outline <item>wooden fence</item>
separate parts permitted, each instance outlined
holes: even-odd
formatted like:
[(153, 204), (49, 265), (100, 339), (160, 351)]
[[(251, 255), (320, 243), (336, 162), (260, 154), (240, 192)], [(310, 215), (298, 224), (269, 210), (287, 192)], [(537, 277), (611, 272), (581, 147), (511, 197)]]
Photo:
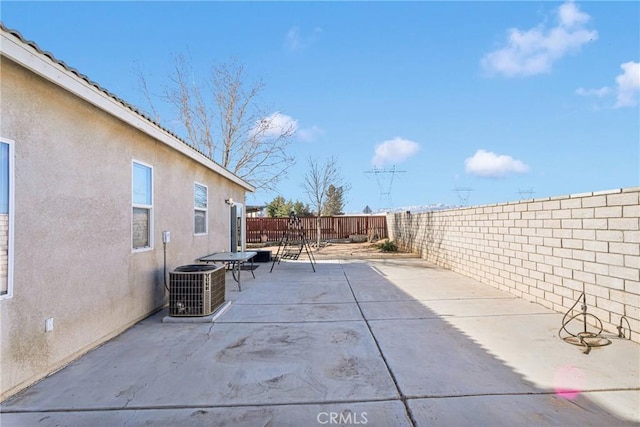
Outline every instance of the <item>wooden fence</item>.
[[(376, 236), (381, 239), (387, 237), (386, 216), (333, 216), (331, 217), (321, 217), (321, 240), (325, 241), (337, 239), (346, 239), (353, 235)], [(263, 241), (279, 241), (282, 237), (287, 228), (289, 218), (278, 218), (265, 217), (261, 218), (246, 218), (246, 243), (259, 243)], [(317, 217), (300, 217), (301, 225), (307, 239), (314, 242), (317, 238)]]

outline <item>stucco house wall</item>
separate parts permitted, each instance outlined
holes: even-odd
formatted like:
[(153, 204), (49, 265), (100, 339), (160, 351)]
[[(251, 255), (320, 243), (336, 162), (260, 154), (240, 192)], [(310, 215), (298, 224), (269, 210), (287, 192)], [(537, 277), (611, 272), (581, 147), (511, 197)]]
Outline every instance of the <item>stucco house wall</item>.
[[(0, 63), (0, 137), (14, 146), (14, 222), (13, 263), (7, 266), (13, 273), (11, 295), (0, 296), (0, 360), (2, 400), (56, 370), (164, 306), (169, 298), (164, 283), (164, 258), (163, 231), (171, 231), (171, 241), (166, 246), (167, 271), (213, 252), (229, 250), (230, 207), (224, 201), (229, 198), (242, 202), (253, 187), (191, 149), (177, 138), (133, 111), (123, 103), (69, 71), (64, 65), (46, 56), (34, 45), (2, 27), (2, 57)], [(132, 165), (134, 160), (151, 166), (153, 171), (153, 247), (138, 251), (132, 250)], [(208, 189), (208, 234), (194, 234), (194, 183), (204, 184)], [(53, 318), (53, 330), (45, 333), (45, 321)]]

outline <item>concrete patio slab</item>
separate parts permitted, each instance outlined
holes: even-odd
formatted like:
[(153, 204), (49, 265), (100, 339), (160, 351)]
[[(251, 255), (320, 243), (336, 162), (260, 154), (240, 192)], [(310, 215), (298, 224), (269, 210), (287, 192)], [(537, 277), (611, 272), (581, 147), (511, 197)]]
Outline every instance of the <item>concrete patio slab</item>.
[(500, 298), (470, 298), (447, 300), (432, 300), (422, 301), (423, 304), (439, 316), (446, 318), (453, 317), (459, 318), (470, 317), (499, 316), (512, 316), (538, 314), (549, 314), (549, 310), (538, 304), (515, 297), (508, 297), (504, 295)]
[(44, 425), (74, 427), (101, 426), (206, 427), (239, 427), (278, 426), (289, 427), (333, 425), (359, 425), (404, 427), (412, 424), (401, 401), (381, 401), (379, 402), (363, 402), (335, 403), (315, 405), (234, 406), (226, 407), (194, 407), (184, 408), (103, 410), (76, 412), (35, 412), (20, 414), (3, 414), (3, 426), (31, 426)]
[[(613, 416), (608, 425), (632, 421), (640, 425), (640, 346), (633, 342), (608, 334), (603, 334), (612, 341), (612, 345), (592, 349), (588, 355), (584, 354), (581, 347), (572, 346), (557, 338), (563, 315), (506, 294), (495, 300), (476, 299), (477, 292), (483, 293), (481, 283), (469, 283), (469, 289), (475, 292), (467, 294), (461, 292), (458, 299), (420, 301), (439, 319), (451, 326), (458, 334), (457, 341), (465, 337), (487, 355), (502, 363), (503, 369), (496, 369), (491, 372), (501, 372), (506, 368), (536, 389), (536, 393), (550, 394), (559, 393), (564, 397), (583, 396), (605, 413)], [(372, 261), (371, 265), (381, 272), (398, 288), (407, 289), (406, 276), (422, 272), (419, 280), (427, 282), (441, 280), (443, 272), (425, 262), (414, 262), (413, 267), (405, 262), (386, 261), (382, 262)], [(372, 327), (383, 348), (383, 354), (387, 356), (382, 335), (375, 332), (376, 322), (371, 321)], [(570, 425), (603, 425), (585, 418), (584, 423), (575, 420)], [(409, 381), (418, 373), (400, 365)], [(459, 284), (469, 279), (457, 277), (452, 273), (452, 283)], [(363, 302), (363, 310), (366, 318), (369, 312)], [(489, 288), (487, 295), (500, 291)], [(497, 314), (488, 308), (495, 306), (498, 310)], [(553, 425), (564, 425), (561, 419)], [(448, 331), (443, 324), (439, 331)], [(484, 309), (482, 303), (492, 302)], [(391, 331), (385, 334), (390, 337), (395, 334)], [(506, 308), (509, 301), (513, 303), (512, 307)], [(396, 334), (394, 341), (402, 336)], [(389, 364), (393, 371), (394, 363)], [(427, 318), (424, 322), (435, 320)]]
[[(619, 419), (621, 425), (629, 425), (629, 422), (633, 421), (633, 425), (638, 426), (640, 423), (640, 418), (639, 414), (640, 408), (640, 392), (636, 389), (631, 389), (627, 390), (615, 390), (583, 392), (579, 394), (597, 405), (593, 412), (603, 411), (607, 411), (613, 416)], [(576, 395), (570, 391), (569, 394), (562, 394), (559, 396), (570, 399)]]
[[(349, 322), (289, 324), (216, 324), (211, 326), (194, 324), (160, 324), (159, 314), (136, 326), (132, 330), (109, 343), (108, 349), (98, 349), (75, 362), (68, 368), (37, 384), (11, 401), (12, 409), (38, 410), (44, 407), (57, 410), (141, 407), (289, 404), (347, 400), (354, 401), (398, 398), (397, 392), (366, 326), (362, 323)], [(133, 336), (140, 338), (135, 342), (130, 342)]]
[(420, 319), (437, 318), (437, 314), (429, 310), (426, 310), (423, 302), (415, 300), (400, 300), (398, 301), (390, 300), (386, 302), (380, 301), (376, 301), (370, 302), (365, 300), (359, 304), (365, 317), (369, 320), (383, 320), (406, 319)]
[(512, 298), (512, 296), (492, 287), (486, 286), (476, 282), (472, 284), (467, 283), (467, 280), (462, 280), (454, 276), (449, 280), (437, 278), (427, 280), (423, 278), (417, 280), (413, 279), (402, 278), (394, 279), (396, 286), (406, 294), (410, 298), (420, 300), (428, 300), (443, 299), (450, 300), (463, 298), (467, 299), (478, 298)]
[(562, 315), (417, 259), (374, 260), (369, 261), (318, 262), (314, 273), (308, 262), (283, 262), (270, 273), (264, 264), (252, 274), (243, 271), (243, 292), (239, 292), (228, 274), (227, 299), (233, 302), (228, 310), (213, 323), (161, 323), (166, 311), (159, 312), (39, 383), (1, 403), (0, 422), (1, 426), (117, 426), (332, 425), (428, 426), (527, 425), (640, 425), (640, 345), (613, 337), (611, 346), (593, 349), (589, 355), (557, 338)]
[[(570, 345), (556, 337), (562, 320), (562, 315), (554, 313), (545, 315), (527, 315), (513, 316), (508, 318), (489, 316), (481, 318), (446, 318), (447, 322), (486, 351), (503, 360), (516, 371), (541, 388), (550, 390), (572, 388), (583, 391), (589, 390), (593, 391), (626, 388), (640, 388), (640, 379), (638, 372), (640, 365), (640, 346), (628, 340), (620, 339), (610, 334), (605, 334), (612, 342), (608, 347), (594, 347), (588, 355), (583, 353), (582, 347)], [(626, 372), (632, 375), (619, 375)], [(640, 396), (637, 407), (640, 409)], [(514, 342), (520, 343), (515, 347)]]
[(359, 303), (367, 319), (373, 320), (396, 319), (422, 319), (434, 317), (462, 317), (495, 316), (531, 314), (548, 314), (548, 310), (539, 305), (513, 297), (513, 298), (502, 297), (504, 298), (477, 298), (446, 300), (434, 300), (420, 301), (415, 299), (398, 301), (379, 302), (365, 302)]
[(408, 404), (418, 426), (444, 425), (451, 426), (503, 426), (507, 427), (518, 426), (591, 426), (595, 427), (612, 426), (630, 426), (638, 424), (620, 418), (610, 413), (606, 413), (596, 404), (584, 397), (573, 399), (568, 399), (551, 394), (513, 395), (472, 396), (455, 398), (425, 399), (410, 400)]
[(296, 304), (246, 304), (236, 303), (223, 317), (218, 320), (219, 323), (261, 323), (272, 322), (276, 323), (280, 322), (289, 323), (295, 322), (342, 321), (362, 321), (362, 315), (356, 303), (340, 303), (326, 304), (318, 303)]
[(410, 302), (416, 300), (406, 292), (398, 287), (389, 287), (387, 281), (379, 277), (376, 281), (366, 282), (360, 282), (356, 281), (350, 282), (355, 297), (358, 301), (367, 302), (403, 301)]
[(251, 293), (242, 296), (242, 302), (246, 304), (261, 304), (266, 302), (284, 304), (309, 303), (322, 303), (326, 304), (335, 303), (355, 303), (355, 299), (348, 285), (342, 279), (342, 283), (335, 281), (328, 281), (318, 277), (317, 281), (313, 283), (297, 282), (289, 282), (280, 286), (268, 285), (257, 285), (253, 288)]
[(506, 369), (501, 361), (483, 351), (477, 351), (477, 344), (463, 335), (455, 332), (441, 319), (434, 318), (421, 320), (406, 319), (396, 320), (370, 320), (371, 328), (396, 379), (402, 394), (408, 397), (440, 397), (460, 395), (511, 393), (535, 393), (535, 388), (509, 369)]

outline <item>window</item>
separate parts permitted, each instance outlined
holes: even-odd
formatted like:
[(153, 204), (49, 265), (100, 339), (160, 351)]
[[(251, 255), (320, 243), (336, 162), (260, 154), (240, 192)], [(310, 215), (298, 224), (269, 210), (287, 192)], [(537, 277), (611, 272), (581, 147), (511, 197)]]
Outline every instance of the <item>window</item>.
[(195, 234), (207, 234), (208, 214), (208, 191), (207, 187), (201, 184), (195, 183), (194, 188), (194, 230)]
[(152, 167), (138, 162), (134, 161), (132, 171), (132, 200), (133, 204), (132, 217), (132, 246), (133, 250), (138, 250), (151, 249), (153, 245), (152, 237), (153, 223), (153, 183), (152, 185), (153, 174)]
[(14, 211), (14, 145), (13, 141), (0, 138), (0, 298), (8, 298), (12, 297), (13, 291), (13, 233)]

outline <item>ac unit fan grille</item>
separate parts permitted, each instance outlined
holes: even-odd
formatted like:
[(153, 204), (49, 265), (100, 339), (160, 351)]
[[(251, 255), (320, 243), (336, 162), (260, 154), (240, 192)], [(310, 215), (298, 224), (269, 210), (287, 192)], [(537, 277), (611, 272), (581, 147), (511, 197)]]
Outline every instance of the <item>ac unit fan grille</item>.
[(218, 267), (214, 270), (195, 272), (185, 272), (175, 271), (170, 273), (170, 279), (169, 316), (206, 316), (211, 314), (224, 303), (225, 291), (225, 269), (222, 267)]

